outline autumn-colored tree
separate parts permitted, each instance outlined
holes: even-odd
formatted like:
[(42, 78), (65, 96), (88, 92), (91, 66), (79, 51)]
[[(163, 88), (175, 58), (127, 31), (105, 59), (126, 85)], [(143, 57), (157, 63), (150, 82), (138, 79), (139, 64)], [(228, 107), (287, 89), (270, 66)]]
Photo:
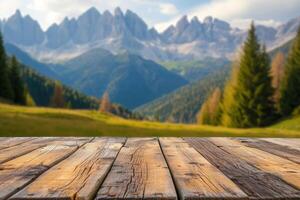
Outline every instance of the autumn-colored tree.
[(220, 121), (221, 112), (220, 108), (221, 96), (222, 94), (220, 89), (218, 88), (216, 88), (212, 93), (207, 100), (202, 106), (200, 112), (199, 112), (197, 120), (199, 124), (215, 125), (219, 125)]
[(283, 53), (282, 52), (278, 52), (275, 56), (272, 62), (271, 67), (272, 85), (272, 86), (274, 89), (274, 101), (277, 108), (279, 108), (280, 92), (280, 88), (284, 73), (284, 67), (285, 57)]
[(221, 106), (222, 111), (221, 120), (221, 124), (224, 126), (229, 127), (233, 127), (234, 125), (233, 121), (231, 116), (234, 115), (233, 105), (235, 104), (235, 98), (234, 100), (235, 92), (236, 94), (235, 88), (237, 84), (237, 80), (239, 69), (239, 61), (234, 61), (232, 65), (232, 69), (230, 77), (225, 86), (223, 97), (223, 100)]
[(205, 101), (202, 105), (200, 110), (197, 116), (197, 123), (200, 124), (205, 125), (210, 124), (210, 120), (209, 111), (208, 101), (209, 100)]
[(110, 113), (112, 108), (112, 106), (110, 102), (109, 95), (109, 93), (107, 92), (105, 92), (102, 97), (100, 105), (99, 111), (105, 113)]
[(64, 98), (63, 89), (62, 85), (58, 82), (56, 82), (55, 85), (54, 92), (53, 96), (51, 100), (51, 106), (58, 108), (62, 108), (65, 107), (65, 102)]

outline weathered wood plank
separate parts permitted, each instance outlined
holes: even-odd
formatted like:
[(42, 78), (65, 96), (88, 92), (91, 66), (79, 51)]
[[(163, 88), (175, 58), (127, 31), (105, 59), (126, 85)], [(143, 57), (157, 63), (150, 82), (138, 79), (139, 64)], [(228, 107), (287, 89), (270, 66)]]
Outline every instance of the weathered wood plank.
[(290, 139), (276, 138), (263, 138), (265, 139), (261, 139), (263, 140), (277, 144), (285, 146), (289, 146), (289, 147), (297, 150), (300, 151), (300, 139), (294, 139), (288, 138)]
[(168, 163), (170, 169), (174, 178), (175, 184), (180, 197), (180, 199), (247, 199), (247, 195), (241, 190), (229, 179), (215, 167), (211, 164), (199, 153), (195, 149), (188, 145), (185, 141), (180, 138), (160, 138), (161, 147)]
[(0, 164), (0, 200), (3, 200), (16, 193), (17, 192), (49, 168), (65, 158), (75, 151), (79, 146), (88, 141), (89, 140), (80, 140), (70, 141), (70, 139), (65, 140), (61, 138), (56, 141), (51, 142), (47, 145), (43, 147), (37, 149), (29, 153), (2, 164)]
[(238, 157), (243, 159), (249, 163), (266, 172), (274, 174), (298, 189), (300, 189), (300, 165), (291, 161), (255, 148), (248, 147), (244, 145), (240, 142), (232, 139), (226, 138), (210, 138), (209, 140), (211, 141), (222, 149)]
[(4, 137), (6, 138), (0, 138), (0, 150), (11, 147), (24, 143), (31, 140), (36, 139), (37, 138), (21, 137), (10, 138)]
[(171, 199), (176, 199), (177, 197), (173, 181), (162, 153), (157, 138), (129, 138), (125, 145), (121, 150), (111, 170), (102, 185), (97, 195), (96, 199)]
[(300, 151), (295, 149), (290, 148), (289, 146), (285, 146), (277, 144), (262, 140), (258, 139), (246, 138), (237, 138), (237, 139), (247, 146), (259, 149), (267, 152), (287, 159), (297, 163), (300, 164)]
[(96, 193), (102, 182), (109, 170), (115, 158), (125, 141), (125, 138), (97, 138), (91, 142), (86, 144), (69, 157), (52, 168), (43, 174), (32, 183), (11, 198), (12, 200), (29, 199), (53, 199), (74, 200), (72, 199), (84, 200), (91, 199)]
[(252, 199), (300, 199), (300, 191), (292, 187), (278, 177), (272, 174), (263, 171), (250, 164), (244, 160), (236, 156), (229, 153), (218, 147), (207, 139), (203, 138), (184, 138), (190, 144), (200, 153), (211, 163), (219, 169), (236, 184)]
[(44, 146), (48, 144), (47, 143), (54, 140), (55, 139), (47, 138), (38, 138), (33, 140), (32, 140), (16, 145), (6, 148), (2, 149), (0, 152), (0, 164), (8, 161), (23, 155), (28, 153), (34, 150)]

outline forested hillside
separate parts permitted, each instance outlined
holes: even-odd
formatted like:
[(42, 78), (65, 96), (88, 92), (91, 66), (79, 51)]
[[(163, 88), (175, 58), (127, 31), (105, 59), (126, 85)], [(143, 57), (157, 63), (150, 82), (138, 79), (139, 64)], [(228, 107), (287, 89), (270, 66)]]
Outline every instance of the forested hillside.
[[(47, 78), (38, 74), (38, 73), (31, 69), (23, 65), (23, 78), (34, 101), (37, 106), (43, 106), (47, 107), (47, 106), (51, 105), (51, 99), (53, 96), (56, 83), (55, 81)], [(63, 94), (65, 102), (72, 108), (84, 109), (97, 109), (99, 105), (99, 101), (95, 98), (89, 97), (70, 88), (62, 85), (63, 89)]]
[(63, 66), (59, 66), (55, 68), (56, 72), (60, 75), (60, 80), (67, 85), (72, 87), (90, 96), (101, 97), (106, 92), (108, 92), (112, 102), (118, 103), (126, 107), (131, 109), (151, 101), (180, 87), (188, 83), (185, 79), (178, 75), (165, 69), (164, 67), (150, 60), (146, 60), (139, 56), (126, 53), (115, 55), (106, 50), (100, 49), (94, 49), (66, 62)]
[(207, 96), (216, 86), (222, 88), (227, 78), (230, 71), (230, 66), (223, 68), (208, 76), (199, 81), (197, 81), (181, 88), (150, 103), (142, 106), (134, 110), (136, 111), (150, 117), (150, 118), (162, 121), (178, 122), (187, 123), (191, 123), (196, 121), (196, 115)]

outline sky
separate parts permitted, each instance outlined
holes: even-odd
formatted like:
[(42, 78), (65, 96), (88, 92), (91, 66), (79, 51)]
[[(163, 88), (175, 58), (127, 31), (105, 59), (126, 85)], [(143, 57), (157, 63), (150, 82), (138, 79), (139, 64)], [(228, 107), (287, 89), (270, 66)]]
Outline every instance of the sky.
[(55, 22), (60, 23), (66, 16), (71, 17), (77, 17), (91, 7), (95, 7), (101, 12), (108, 9), (112, 12), (116, 7), (120, 7), (124, 12), (129, 9), (136, 13), (151, 27), (155, 27), (158, 31), (162, 31), (170, 25), (175, 24), (183, 15), (187, 15), (189, 19), (196, 15), (201, 22), (207, 16), (212, 16), (227, 21), (234, 27), (238, 27), (244, 29), (248, 27), (250, 22), (254, 20), (257, 24), (261, 24), (271, 26), (276, 26), (293, 18), (300, 16), (300, 0), (0, 0), (0, 19), (7, 18), (18, 9), (25, 15), (29, 14), (32, 18), (36, 19), (44, 30)]

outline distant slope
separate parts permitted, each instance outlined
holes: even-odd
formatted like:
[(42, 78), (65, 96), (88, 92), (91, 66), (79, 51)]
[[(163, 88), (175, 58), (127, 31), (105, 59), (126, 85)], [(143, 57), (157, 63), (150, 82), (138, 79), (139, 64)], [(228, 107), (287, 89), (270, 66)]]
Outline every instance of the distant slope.
[(287, 56), (292, 45), (294, 39), (291, 40), (281, 46), (271, 50), (269, 53), (270, 56), (273, 57), (279, 52), (281, 52), (285, 55)]
[(6, 53), (10, 56), (15, 55), (18, 60), (25, 65), (26, 65), (35, 70), (42, 75), (52, 78), (58, 79), (58, 75), (46, 64), (39, 62), (20, 49), (14, 45), (9, 43), (5, 43), (5, 47)]
[(64, 66), (55, 68), (56, 72), (60, 74), (61, 79), (64, 83), (81, 91), (88, 95), (99, 97), (106, 91), (109, 92), (111, 100), (128, 108), (134, 108), (151, 101), (180, 87), (188, 83), (185, 79), (178, 75), (167, 70), (162, 66), (152, 61), (143, 59), (142, 57), (126, 53), (118, 55), (114, 55), (107, 51), (102, 49), (95, 49), (73, 59), (64, 64)]
[(228, 76), (231, 67), (226, 67), (208, 76), (201, 80), (181, 88), (172, 93), (140, 107), (134, 110), (136, 111), (153, 118), (158, 118), (162, 121), (167, 121), (187, 123), (191, 123), (195, 121), (196, 115), (207, 96), (215, 87), (223, 87), (224, 84)]
[(230, 61), (224, 58), (214, 58), (208, 57), (201, 60), (181, 61), (177, 61), (161, 62), (161, 64), (167, 68), (167, 69), (176, 73), (182, 76), (188, 80), (193, 81), (199, 80), (214, 72), (223, 68), (229, 65), (230, 65)]

